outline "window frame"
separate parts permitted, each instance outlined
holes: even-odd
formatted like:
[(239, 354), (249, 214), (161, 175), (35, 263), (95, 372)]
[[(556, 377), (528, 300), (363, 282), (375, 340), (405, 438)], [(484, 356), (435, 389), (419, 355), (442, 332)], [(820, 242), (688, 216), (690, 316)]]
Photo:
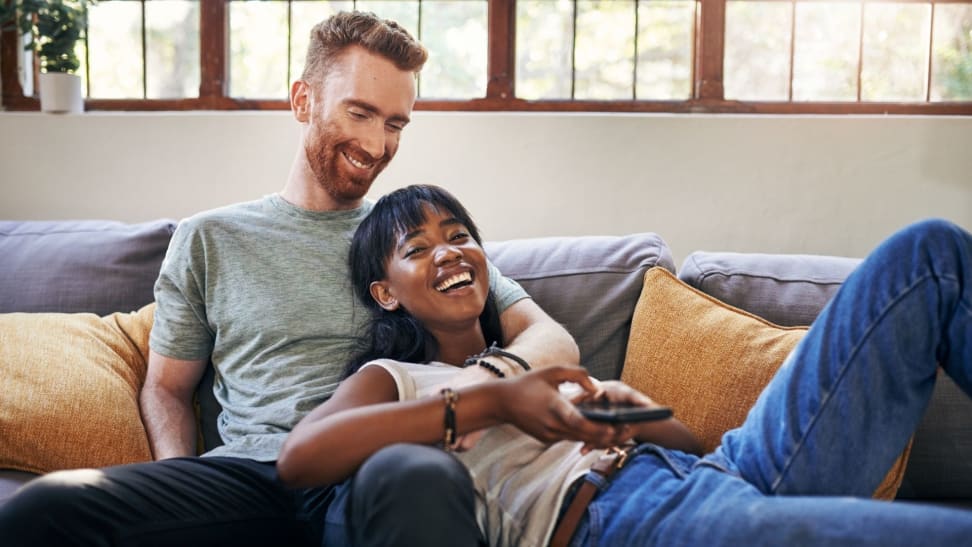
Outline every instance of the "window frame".
[[(686, 100), (525, 100), (514, 97), (515, 76), (516, 0), (488, 0), (488, 52), (486, 97), (467, 100), (418, 100), (414, 109), (432, 111), (606, 112), (777, 114), (897, 114), (926, 115), (972, 115), (972, 102), (782, 102), (725, 100), (723, 89), (723, 70), (726, 6), (727, 0), (700, 0), (696, 24), (692, 97)], [(200, 0), (200, 92), (198, 98), (168, 99), (85, 99), (85, 108), (91, 111), (290, 110), (286, 99), (259, 100), (228, 97), (228, 83), (225, 78), (229, 56), (228, 31), (228, 0)], [(3, 104), (7, 111), (39, 111), (39, 100), (36, 96), (25, 97), (17, 75), (19, 47), (15, 28), (0, 33), (0, 75)], [(932, 0), (937, 4), (968, 2), (961, 0)], [(892, 0), (897, 2), (921, 2), (926, 0)], [(866, 2), (881, 2), (890, 0), (862, 0)], [(764, 0), (789, 2), (793, 0)]]

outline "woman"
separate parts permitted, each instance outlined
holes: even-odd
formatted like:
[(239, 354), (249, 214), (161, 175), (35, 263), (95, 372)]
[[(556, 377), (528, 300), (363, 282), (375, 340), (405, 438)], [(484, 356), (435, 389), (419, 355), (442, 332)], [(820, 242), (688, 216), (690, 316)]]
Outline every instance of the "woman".
[[(886, 471), (873, 464), (876, 458), (890, 465), (922, 416), (939, 363), (968, 391), (972, 364), (972, 290), (972, 235), (937, 220), (916, 225), (890, 238), (855, 272), (761, 396), (743, 426), (726, 434), (718, 450), (703, 457), (692, 454), (698, 445), (675, 419), (619, 427), (577, 443), (567, 431), (544, 431), (525, 418), (543, 410), (562, 382), (577, 382), (582, 390), (574, 399), (604, 398), (652, 407), (650, 399), (617, 382), (593, 383), (580, 369), (554, 368), (518, 374), (514, 367), (497, 368), (495, 363), (460, 371), (458, 367), (498, 338), (491, 320), (485, 258), (474, 223), (456, 199), (434, 187), (408, 187), (382, 198), (354, 236), (351, 259), (355, 289), (375, 315), (361, 356), (350, 365), (353, 373), (332, 398), (309, 414), (292, 432), (277, 463), (282, 480), (295, 485), (331, 484), (350, 476), (366, 457), (388, 444), (403, 442), (437, 444), (462, 450), (456, 454), (470, 469), (480, 498), (480, 521), (491, 544), (544, 545), (551, 539), (557, 519), (585, 482), (597, 485), (597, 494), (576, 529), (567, 530), (576, 544), (633, 545), (955, 544), (972, 538), (972, 512), (827, 495), (868, 496)], [(601, 448), (632, 439), (640, 443), (610, 480), (587, 470), (602, 456)], [(485, 371), (504, 378), (460, 387)]]

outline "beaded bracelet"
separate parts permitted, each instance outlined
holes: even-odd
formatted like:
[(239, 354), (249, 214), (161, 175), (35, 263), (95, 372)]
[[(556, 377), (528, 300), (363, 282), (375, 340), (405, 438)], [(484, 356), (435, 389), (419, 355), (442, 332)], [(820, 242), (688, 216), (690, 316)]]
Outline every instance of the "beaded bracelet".
[(530, 371), (531, 367), (525, 360), (520, 357), (501, 348), (495, 342), (482, 352), (472, 356), (465, 361), (464, 366), (470, 366), (475, 364), (484, 357), (493, 356), (497, 356), (509, 358), (521, 366), (526, 371)]
[(456, 441), (457, 434), (456, 430), (455, 407), (459, 397), (458, 393), (451, 388), (443, 388), (440, 392), (443, 398), (445, 404), (444, 427), (444, 437), (443, 446), (444, 450), (451, 452)]
[(506, 374), (501, 370), (497, 367), (491, 363), (482, 359), (478, 360), (478, 365), (484, 368), (492, 373), (499, 378), (505, 378)]

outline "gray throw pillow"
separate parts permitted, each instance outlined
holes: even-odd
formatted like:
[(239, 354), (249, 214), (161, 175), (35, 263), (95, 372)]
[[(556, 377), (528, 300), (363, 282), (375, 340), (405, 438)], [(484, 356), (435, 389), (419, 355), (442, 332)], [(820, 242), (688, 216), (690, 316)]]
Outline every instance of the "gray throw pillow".
[(153, 287), (175, 225), (171, 220), (160, 220), (137, 224), (95, 220), (75, 221), (0, 221), (0, 313), (17, 312), (50, 312), (73, 313), (88, 312), (100, 315), (136, 310), (154, 300)]
[(578, 343), (582, 363), (594, 377), (601, 379), (615, 379), (619, 377), (623, 363), (633, 311), (641, 292), (645, 271), (657, 265), (674, 272), (674, 264), (670, 250), (661, 237), (652, 232), (621, 236), (586, 236), (524, 239), (485, 243), (485, 248), (492, 262), (507, 276), (519, 282), (541, 308), (566, 327)]

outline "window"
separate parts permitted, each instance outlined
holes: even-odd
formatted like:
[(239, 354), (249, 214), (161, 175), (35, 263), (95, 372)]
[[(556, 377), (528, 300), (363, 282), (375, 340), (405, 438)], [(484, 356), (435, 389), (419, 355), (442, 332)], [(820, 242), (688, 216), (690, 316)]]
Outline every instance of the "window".
[[(286, 109), (289, 84), (300, 72), (310, 26), (334, 12), (351, 9), (369, 10), (401, 22), (431, 50), (430, 60), (420, 76), (418, 110), (535, 110), (782, 113), (886, 113), (972, 114), (972, 0), (102, 0), (90, 7), (87, 41), (80, 45), (88, 109)], [(32, 78), (19, 78), (17, 73), (33, 74), (29, 57), (19, 53), (18, 38), (7, 29), (0, 44), (4, 104), (11, 109), (37, 109)]]

